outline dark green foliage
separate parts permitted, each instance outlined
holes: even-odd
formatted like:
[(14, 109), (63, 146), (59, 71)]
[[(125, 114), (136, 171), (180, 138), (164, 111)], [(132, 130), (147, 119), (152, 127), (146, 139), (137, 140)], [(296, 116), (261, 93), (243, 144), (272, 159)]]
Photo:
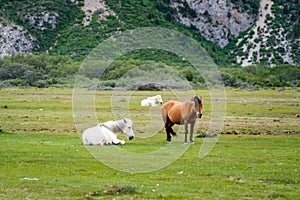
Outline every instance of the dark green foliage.
[(258, 0), (230, 0), (230, 2), (231, 2), (240, 8), (241, 8), (242, 13), (243, 12), (250, 12), (252, 14), (257, 14), (259, 9), (260, 3), (260, 1)]
[(251, 86), (249, 85), (260, 87), (295, 87), (298, 83), (300, 79), (300, 68), (296, 66), (288, 65), (280, 65), (275, 67), (257, 66), (250, 66), (242, 68), (227, 68), (221, 69), (221, 71), (224, 83), (228, 86), (238, 87)]
[(20, 86), (27, 86), (46, 87), (50, 85), (54, 85), (59, 83), (63, 78), (73, 78), (77, 72), (79, 68), (79, 63), (75, 62), (68, 57), (64, 56), (49, 56), (45, 54), (39, 55), (26, 55), (28, 56), (20, 55), (15, 55), (10, 57), (6, 57), (0, 60), (0, 81), (4, 81), (7, 85)]
[[(299, 19), (300, 13), (300, 1), (298, 0), (290, 1), (278, 0), (274, 0), (274, 5), (272, 6), (272, 10), (275, 16), (276, 21), (273, 21), (273, 28), (276, 30), (281, 27), (283, 27), (287, 33), (288, 34), (287, 38), (291, 41), (296, 41), (299, 39), (300, 33), (300, 23)], [(294, 61), (299, 64), (300, 62), (300, 51), (299, 42), (295, 42), (291, 44), (292, 48), (292, 53)]]
[(185, 1), (183, 1), (183, 6), (180, 6), (179, 8), (180, 12), (183, 16), (184, 17), (191, 18), (195, 18), (197, 17), (197, 13), (192, 9), (190, 8), (189, 4)]
[[(0, 81), (6, 85), (17, 86), (24, 86), (45, 87), (59, 85), (72, 85), (81, 63), (73, 61), (70, 57), (64, 56), (51, 56), (44, 54), (39, 55), (17, 55), (10, 57), (6, 57), (0, 60)], [(187, 62), (169, 52), (161, 51), (157, 53), (150, 50), (144, 51), (136, 51), (129, 55), (125, 55), (114, 61), (103, 74), (96, 67), (90, 66), (87, 71), (82, 71), (80, 75), (87, 77), (87, 79), (100, 79), (103, 86), (115, 87), (118, 80), (130, 70), (141, 66), (159, 68), (163, 70), (164, 66), (171, 66), (185, 79), (190, 82), (192, 86), (196, 88), (201, 87), (205, 87), (205, 82), (203, 78), (200, 74), (196, 73), (194, 68)], [(265, 87), (295, 87), (299, 84), (300, 76), (300, 67), (289, 65), (280, 65), (275, 67), (257, 66), (226, 68), (220, 69), (225, 86), (236, 87), (246, 87), (250, 86)], [(160, 62), (161, 57), (168, 58), (165, 63)], [(85, 80), (88, 86), (89, 80)], [(149, 58), (156, 58), (151, 61)]]

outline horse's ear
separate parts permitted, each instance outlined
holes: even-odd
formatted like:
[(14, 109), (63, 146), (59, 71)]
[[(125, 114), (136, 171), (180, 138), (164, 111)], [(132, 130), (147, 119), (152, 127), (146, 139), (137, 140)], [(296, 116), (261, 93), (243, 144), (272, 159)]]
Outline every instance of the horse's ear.
[(123, 119), (124, 123), (127, 123), (127, 121), (124, 117)]
[(194, 97), (194, 103), (195, 101), (196, 105), (202, 104), (202, 95), (200, 98), (197, 96)]
[(193, 100), (198, 103), (198, 96), (194, 96)]

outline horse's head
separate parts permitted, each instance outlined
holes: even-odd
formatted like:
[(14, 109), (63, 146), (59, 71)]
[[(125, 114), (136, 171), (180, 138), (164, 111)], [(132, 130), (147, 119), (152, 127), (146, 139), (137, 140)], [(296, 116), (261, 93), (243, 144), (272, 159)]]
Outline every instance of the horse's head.
[(197, 96), (196, 95), (193, 99), (195, 103), (195, 109), (197, 113), (198, 118), (201, 118), (202, 116), (202, 100), (201, 96), (200, 98)]
[(161, 96), (162, 95), (157, 95), (157, 101), (159, 104), (163, 104), (163, 100)]
[(127, 118), (123, 118), (122, 121), (124, 125), (122, 128), (122, 132), (127, 136), (129, 140), (132, 140), (134, 137), (134, 133), (132, 127), (132, 122), (131, 120)]

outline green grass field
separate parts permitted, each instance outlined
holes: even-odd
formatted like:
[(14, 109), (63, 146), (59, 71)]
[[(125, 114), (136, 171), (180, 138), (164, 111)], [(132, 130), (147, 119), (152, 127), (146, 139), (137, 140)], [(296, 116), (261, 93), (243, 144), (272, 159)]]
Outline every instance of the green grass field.
[[(79, 135), (76, 131), (72, 114), (72, 89), (4, 89), (0, 90), (0, 124), (4, 132), (0, 133), (0, 199), (300, 199), (300, 155), (300, 125), (299, 92), (292, 90), (279, 91), (273, 90), (247, 91), (230, 89), (226, 91), (226, 116), (224, 129), (212, 151), (203, 159), (199, 159), (199, 150), (205, 138), (195, 138), (195, 144), (190, 146), (184, 154), (169, 166), (156, 171), (145, 173), (129, 173), (116, 170), (96, 160), (82, 144)], [(129, 152), (143, 153), (155, 151), (167, 144), (158, 108), (140, 108), (139, 100), (158, 93), (156, 92), (136, 91), (131, 93), (128, 109), (130, 116), (134, 122), (134, 130), (137, 137), (120, 148)], [(100, 122), (115, 118), (111, 103), (112, 91), (97, 91), (95, 97), (96, 116)], [(203, 117), (199, 122), (197, 134), (205, 133), (208, 129), (211, 107), (208, 90), (199, 90), (197, 94), (203, 96)], [(174, 94), (168, 90), (160, 92), (165, 101), (175, 98)], [(158, 133), (153, 135), (154, 129), (147, 124), (150, 119), (157, 123)], [(179, 140), (183, 142), (183, 134), (179, 135)], [(119, 103), (127, 103), (122, 98)], [(175, 128), (182, 133), (182, 129)], [(107, 149), (112, 147), (98, 147)], [(123, 135), (118, 136), (125, 139)]]

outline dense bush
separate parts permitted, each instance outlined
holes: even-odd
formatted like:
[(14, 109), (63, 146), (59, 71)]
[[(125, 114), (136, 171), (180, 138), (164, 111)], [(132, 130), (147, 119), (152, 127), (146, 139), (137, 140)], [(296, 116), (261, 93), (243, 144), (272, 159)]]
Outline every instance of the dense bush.
[(45, 54), (37, 55), (33, 55), (14, 55), (10, 57), (5, 57), (0, 60), (0, 79), (5, 85), (20, 86), (26, 86), (45, 87), (56, 84), (61, 83), (60, 79), (62, 80), (65, 78), (73, 78), (77, 72), (79, 67), (80, 63), (75, 62), (69, 58), (65, 56), (49, 56)]
[[(37, 55), (16, 55), (0, 59), (0, 80), (1, 86), (30, 86), (37, 87), (60, 86), (72, 86), (77, 73), (79, 73), (78, 81), (81, 81), (84, 86), (88, 87), (98, 81), (100, 86), (114, 87), (122, 80), (124, 85), (127, 80), (123, 78), (127, 76), (135, 77), (144, 76), (147, 71), (151, 72), (155, 71), (157, 75), (162, 75), (166, 72), (174, 71), (174, 75), (186, 80), (194, 87), (205, 87), (205, 81), (188, 62), (183, 61), (174, 55), (163, 52), (158, 56), (166, 56), (167, 63), (158, 62), (160, 59), (150, 61), (146, 59), (149, 52), (136, 51), (130, 59), (126, 55), (116, 60), (106, 69), (99, 70), (98, 63), (84, 63), (85, 67), (84, 70), (79, 70), (81, 63), (75, 61), (66, 56), (50, 56), (45, 54)], [(289, 65), (281, 65), (275, 67), (257, 66), (226, 68), (220, 68), (220, 70), (225, 86), (236, 87), (299, 87), (300, 83), (300, 67)], [(152, 79), (158, 80), (158, 76)]]
[(300, 76), (300, 68), (296, 66), (288, 65), (280, 65), (275, 67), (257, 66), (253, 66), (234, 68), (225, 68), (221, 69), (222, 74), (225, 85), (229, 86), (238, 87), (242, 87), (246, 85), (250, 85), (260, 87), (295, 87), (299, 84)]

